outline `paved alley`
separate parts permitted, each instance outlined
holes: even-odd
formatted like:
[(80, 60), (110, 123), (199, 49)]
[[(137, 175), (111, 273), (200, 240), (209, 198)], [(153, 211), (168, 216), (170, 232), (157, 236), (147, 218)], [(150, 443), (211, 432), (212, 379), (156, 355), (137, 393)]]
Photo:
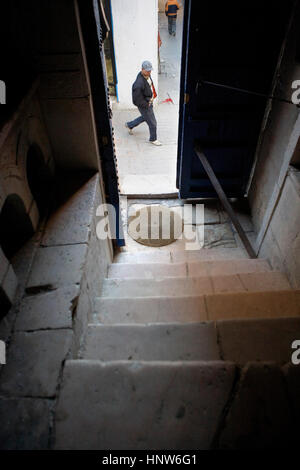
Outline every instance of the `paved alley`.
[[(126, 121), (131, 120), (138, 115), (138, 110), (119, 110), (117, 103), (113, 103), (113, 122), (117, 155), (120, 190), (122, 194), (130, 195), (171, 194), (177, 195), (176, 179), (177, 144), (178, 128), (179, 97), (180, 67), (183, 11), (180, 10), (177, 20), (177, 37), (169, 36), (167, 26), (167, 20), (164, 13), (158, 13), (159, 30), (162, 42), (160, 50), (161, 70), (159, 76), (157, 104), (155, 108), (155, 113), (158, 124), (158, 138), (162, 143), (162, 147), (155, 147), (148, 142), (149, 136), (148, 127), (145, 123), (134, 129), (134, 135), (129, 135), (124, 125)], [(163, 102), (171, 97), (172, 102)]]

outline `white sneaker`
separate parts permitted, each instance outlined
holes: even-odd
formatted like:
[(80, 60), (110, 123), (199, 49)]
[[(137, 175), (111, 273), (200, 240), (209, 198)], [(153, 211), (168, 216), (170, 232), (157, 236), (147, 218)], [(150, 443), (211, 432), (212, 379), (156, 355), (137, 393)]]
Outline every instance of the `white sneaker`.
[(127, 123), (125, 123), (125, 127), (128, 128), (128, 131), (130, 135), (133, 135), (133, 131), (132, 128), (129, 127)]
[(157, 146), (161, 146), (163, 144), (158, 140), (154, 140), (156, 141), (150, 141), (150, 143)]

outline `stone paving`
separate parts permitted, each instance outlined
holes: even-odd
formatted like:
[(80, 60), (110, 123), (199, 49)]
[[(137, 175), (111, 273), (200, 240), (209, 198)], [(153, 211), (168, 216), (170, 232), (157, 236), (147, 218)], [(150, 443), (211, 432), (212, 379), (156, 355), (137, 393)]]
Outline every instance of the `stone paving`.
[[(182, 27), (182, 20), (183, 12), (180, 11), (177, 21), (177, 37), (169, 36), (167, 28), (167, 19), (163, 13), (159, 13), (159, 30), (162, 42), (160, 51), (161, 65), (161, 72), (159, 76), (157, 104), (155, 108), (155, 113), (158, 124), (158, 138), (162, 143), (162, 147), (156, 147), (148, 142), (149, 136), (148, 126), (143, 124), (134, 129), (134, 135), (129, 135), (127, 130), (124, 126), (125, 122), (131, 120), (138, 115), (138, 110), (119, 110), (117, 103), (113, 103), (113, 124), (114, 128), (120, 188), (121, 194), (132, 195), (163, 194), (177, 194), (176, 179), (177, 146), (178, 126), (180, 67)], [(163, 101), (170, 98), (173, 102), (162, 103)]]
[(0, 367), (0, 449), (46, 449), (51, 447), (54, 427), (54, 410), (60, 386), (64, 364), (67, 358), (76, 358), (83, 332), (86, 328), (93, 309), (92, 304), (112, 258), (107, 242), (98, 240), (96, 236), (96, 208), (101, 202), (100, 188), (97, 174), (86, 181), (85, 175), (79, 189), (76, 175), (63, 182), (64, 191), (67, 185), (73, 185), (75, 191), (48, 219), (43, 222), (34, 236), (16, 255), (12, 263), (19, 280), (18, 295), (15, 305), (0, 323), (0, 339), (6, 343), (6, 364)]
[[(217, 260), (223, 249), (240, 249), (247, 257), (247, 253), (244, 248), (237, 233), (232, 224), (227, 213), (223, 209), (218, 200), (200, 200), (196, 202), (204, 205), (204, 249), (218, 248), (216, 255)], [(138, 243), (129, 236), (127, 232), (127, 226), (128, 214), (135, 213), (136, 210), (146, 205), (153, 204), (159, 204), (167, 206), (182, 216), (183, 212), (183, 208), (187, 201), (178, 199), (128, 199), (121, 196), (121, 209), (126, 245), (121, 250), (125, 252), (145, 251), (154, 253), (154, 251), (163, 251), (176, 252), (185, 250), (186, 242), (184, 238), (176, 240), (173, 244), (160, 247), (148, 247)], [(255, 234), (250, 216), (245, 208), (240, 207), (238, 202), (232, 204), (235, 208), (237, 216), (253, 246), (255, 246)], [(201, 232), (201, 223), (196, 226), (195, 211), (195, 204), (189, 206), (193, 212), (193, 229)], [(235, 257), (234, 250), (233, 257)]]

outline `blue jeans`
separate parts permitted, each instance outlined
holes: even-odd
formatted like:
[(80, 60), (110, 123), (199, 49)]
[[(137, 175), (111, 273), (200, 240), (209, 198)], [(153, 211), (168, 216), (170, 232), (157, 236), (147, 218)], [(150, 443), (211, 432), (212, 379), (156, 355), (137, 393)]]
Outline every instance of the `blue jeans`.
[(176, 17), (174, 17), (168, 16), (168, 28), (169, 34), (175, 34), (176, 32)]
[(157, 140), (157, 123), (153, 110), (153, 105), (150, 105), (149, 108), (144, 108), (138, 107), (139, 112), (142, 115), (132, 121), (128, 122), (127, 123), (128, 127), (132, 129), (133, 128), (144, 122), (146, 122), (149, 128), (150, 134), (150, 138), (148, 140), (153, 141)]

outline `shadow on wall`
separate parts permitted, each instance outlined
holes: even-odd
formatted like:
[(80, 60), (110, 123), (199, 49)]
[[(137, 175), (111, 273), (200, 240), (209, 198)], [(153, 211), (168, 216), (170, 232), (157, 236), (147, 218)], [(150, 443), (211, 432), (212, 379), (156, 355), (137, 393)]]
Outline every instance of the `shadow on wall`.
[[(21, 196), (13, 192), (6, 197), (0, 213), (0, 246), (6, 258), (6, 262), (12, 263), (15, 256), (30, 238), (34, 235), (36, 227), (29, 214), (31, 210), (26, 210), (26, 206)], [(31, 209), (34, 200), (38, 209), (39, 220), (43, 219), (47, 214), (53, 197), (54, 179), (54, 175), (51, 169), (46, 163), (42, 152), (39, 146), (34, 143), (29, 147), (26, 158), (26, 178), (31, 193), (32, 201), (30, 207)], [(4, 285), (0, 285), (0, 318), (7, 314), (13, 302), (13, 297), (12, 292), (6, 292)], [(16, 286), (17, 282), (12, 266), (10, 266), (11, 276), (15, 278)], [(1, 283), (5, 282), (2, 278)]]
[(26, 168), (27, 179), (30, 190), (38, 208), (40, 217), (44, 216), (48, 210), (51, 199), (53, 187), (53, 175), (49, 167), (44, 160), (42, 152), (37, 144), (32, 144), (27, 153)]
[(0, 213), (0, 244), (6, 257), (10, 260), (13, 256), (34, 233), (34, 231), (30, 217), (27, 213), (22, 199), (17, 194), (12, 194), (7, 197)]

